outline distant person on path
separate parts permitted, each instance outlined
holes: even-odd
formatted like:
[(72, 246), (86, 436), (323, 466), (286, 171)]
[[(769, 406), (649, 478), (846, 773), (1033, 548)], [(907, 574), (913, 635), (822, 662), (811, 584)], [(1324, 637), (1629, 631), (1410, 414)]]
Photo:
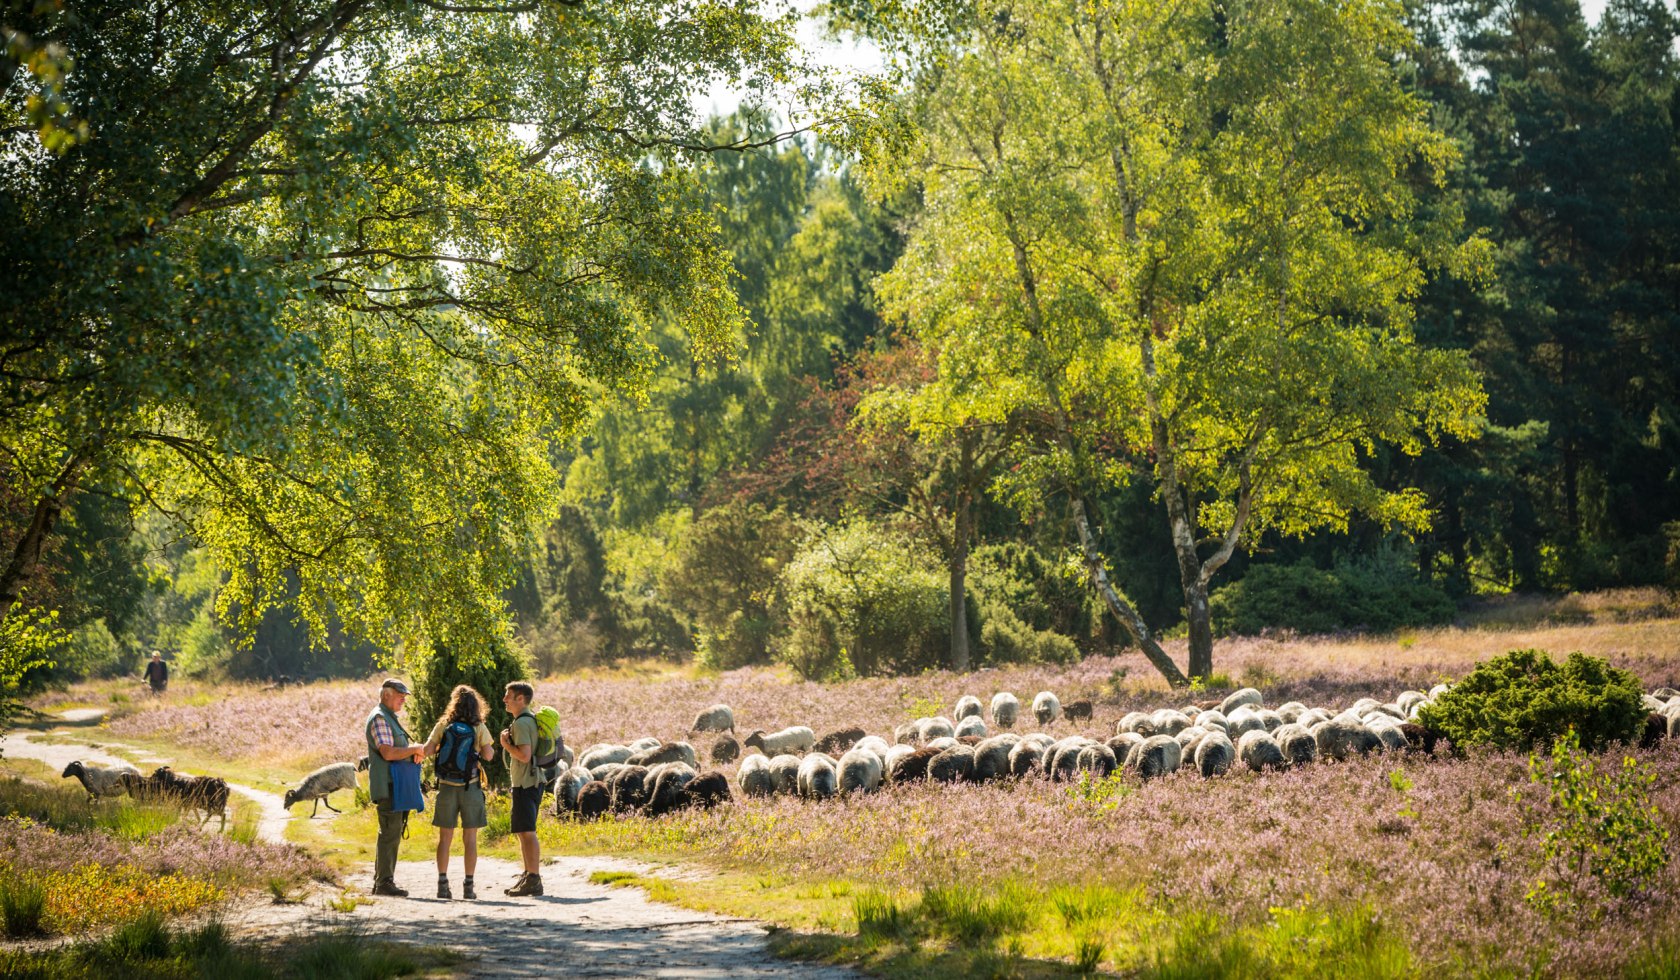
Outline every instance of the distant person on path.
[(373, 896), (407, 897), (407, 892), (395, 885), (394, 876), (399, 846), (408, 812), (393, 809), (393, 793), (390, 763), (399, 760), (420, 761), (425, 753), (425, 745), (411, 745), (409, 736), (397, 718), (409, 693), (407, 686), (399, 679), (389, 678), (382, 683), (379, 704), (368, 716), (364, 729), (368, 753), (369, 793), (377, 808), (378, 820)]
[(425, 745), (425, 756), (433, 758), (437, 785), (432, 824), (439, 830), (436, 855), (438, 874), (438, 899), (452, 898), (447, 873), (449, 852), (455, 828), (459, 822), (463, 832), (464, 862), (463, 899), (476, 899), (474, 883), (477, 855), (477, 831), (487, 825), (487, 814), (480, 765), (494, 757), (494, 740), (484, 721), (483, 699), (471, 686), (458, 685), (453, 690), (447, 707), (432, 731)]
[(540, 851), (536, 833), (537, 817), (544, 790), (544, 779), (541, 769), (533, 764), (538, 735), (536, 719), (529, 709), (535, 693), (530, 683), (516, 681), (507, 684), (504, 695), (504, 706), (513, 719), (511, 726), (500, 733), (500, 743), (508, 757), (512, 792), (511, 832), (519, 839), (524, 870), (517, 882), (505, 891), (508, 896), (518, 897), (543, 895), (543, 887), (540, 876)]
[(161, 652), (154, 650), (151, 654), (151, 659), (146, 665), (143, 676), (150, 686), (151, 691), (155, 694), (163, 694), (167, 687), (169, 670), (167, 664), (162, 658)]

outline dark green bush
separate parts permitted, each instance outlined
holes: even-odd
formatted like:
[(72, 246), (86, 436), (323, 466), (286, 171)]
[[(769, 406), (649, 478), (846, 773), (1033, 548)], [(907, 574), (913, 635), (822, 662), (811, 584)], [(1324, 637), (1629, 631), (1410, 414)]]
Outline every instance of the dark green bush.
[[(507, 683), (517, 680), (530, 680), (530, 674), (525, 658), (510, 642), (499, 640), (487, 651), (475, 657), (464, 657), (456, 649), (440, 644), (435, 646), (415, 670), (409, 712), (414, 724), (409, 733), (414, 741), (424, 741), (448, 704), (450, 695), (456, 685), (465, 684), (474, 688), (484, 700), (486, 712), (485, 722), (494, 736), (512, 722), (502, 705), (502, 695)], [(498, 751), (492, 760), (483, 764), (486, 776), (493, 786), (506, 786), (508, 778), (504, 752)]]
[(1457, 607), (1443, 590), (1418, 580), (1391, 560), (1379, 560), (1368, 563), (1343, 566), (1326, 572), (1305, 562), (1291, 565), (1263, 565), (1251, 568), (1243, 579), (1215, 591), (1211, 603), (1215, 632), (1219, 635), (1255, 635), (1267, 629), (1289, 629), (1308, 634), (1350, 629), (1381, 631), (1450, 622)]
[(1582, 747), (1591, 750), (1613, 742), (1630, 742), (1642, 731), (1647, 713), (1642, 704), (1640, 683), (1632, 673), (1612, 666), (1605, 660), (1575, 652), (1560, 665), (1543, 650), (1515, 650), (1481, 663), (1451, 690), (1423, 708), (1418, 720), (1448, 738), (1458, 750), (1473, 745), (1526, 751), (1547, 744), (1573, 728)]
[(723, 670), (770, 661), (773, 645), (785, 631), (787, 618), (779, 580), (780, 572), (792, 558), (799, 543), (799, 527), (782, 509), (770, 510), (757, 503), (733, 501), (704, 512), (687, 531), (677, 549), (677, 561), (659, 572), (660, 592), (691, 621), (696, 634), (698, 661), (709, 668)]

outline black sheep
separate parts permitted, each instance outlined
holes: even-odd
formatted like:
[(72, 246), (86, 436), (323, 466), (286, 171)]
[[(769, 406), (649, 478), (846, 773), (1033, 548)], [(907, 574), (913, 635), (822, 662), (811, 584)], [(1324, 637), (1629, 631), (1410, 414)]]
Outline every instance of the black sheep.
[(641, 766), (625, 765), (608, 776), (605, 781), (609, 788), (611, 809), (620, 812), (627, 812), (639, 809), (647, 803), (650, 788), (647, 784), (648, 768)]
[(731, 801), (732, 797), (727, 776), (722, 771), (710, 770), (695, 777), (683, 788), (684, 806), (706, 809)]
[(740, 755), (740, 744), (733, 736), (726, 734), (719, 737), (711, 749), (710, 756), (714, 763), (726, 763), (735, 761)]
[(1642, 735), (1639, 741), (1639, 747), (1645, 749), (1655, 748), (1667, 735), (1668, 723), (1666, 715), (1653, 712), (1648, 714)]
[(226, 811), (229, 795), (227, 783), (218, 777), (204, 776), (182, 776), (166, 766), (157, 769), (147, 780), (151, 785), (152, 795), (173, 800), (179, 803), (186, 809), (200, 810), (205, 814), (200, 825), (206, 824), (211, 816), (220, 816), (219, 829), (225, 829)]
[(829, 733), (816, 742), (814, 751), (837, 757), (841, 755), (866, 736), (865, 730), (859, 728), (848, 728)]
[(577, 815), (583, 819), (596, 819), (607, 813), (611, 806), (611, 790), (605, 781), (595, 780), (586, 784), (578, 793), (577, 806)]
[(1405, 736), (1409, 749), (1413, 751), (1420, 751), (1433, 756), (1439, 735), (1434, 731), (1414, 722), (1407, 722), (1399, 726), (1401, 733)]
[(907, 782), (925, 778), (931, 760), (939, 755), (942, 750), (932, 747), (922, 747), (897, 762), (892, 768), (892, 782), (897, 783)]
[(1093, 703), (1087, 698), (1066, 703), (1063, 707), (1064, 717), (1069, 721), (1091, 720), (1093, 713)]

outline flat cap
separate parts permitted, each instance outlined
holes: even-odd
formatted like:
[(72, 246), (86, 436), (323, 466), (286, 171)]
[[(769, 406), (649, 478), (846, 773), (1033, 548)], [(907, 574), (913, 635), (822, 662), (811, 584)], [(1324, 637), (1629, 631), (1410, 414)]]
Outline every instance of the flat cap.
[(396, 678), (386, 678), (382, 684), (382, 688), (386, 688), (394, 690), (399, 693), (405, 695), (410, 694), (409, 689), (404, 682)]

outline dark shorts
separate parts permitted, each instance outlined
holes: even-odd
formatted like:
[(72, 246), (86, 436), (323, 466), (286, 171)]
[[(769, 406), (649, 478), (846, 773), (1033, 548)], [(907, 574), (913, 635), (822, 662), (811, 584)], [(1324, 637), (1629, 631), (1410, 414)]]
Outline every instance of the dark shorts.
[(532, 832), (536, 830), (538, 812), (543, 795), (543, 787), (517, 787), (512, 789), (512, 805), (510, 833)]

